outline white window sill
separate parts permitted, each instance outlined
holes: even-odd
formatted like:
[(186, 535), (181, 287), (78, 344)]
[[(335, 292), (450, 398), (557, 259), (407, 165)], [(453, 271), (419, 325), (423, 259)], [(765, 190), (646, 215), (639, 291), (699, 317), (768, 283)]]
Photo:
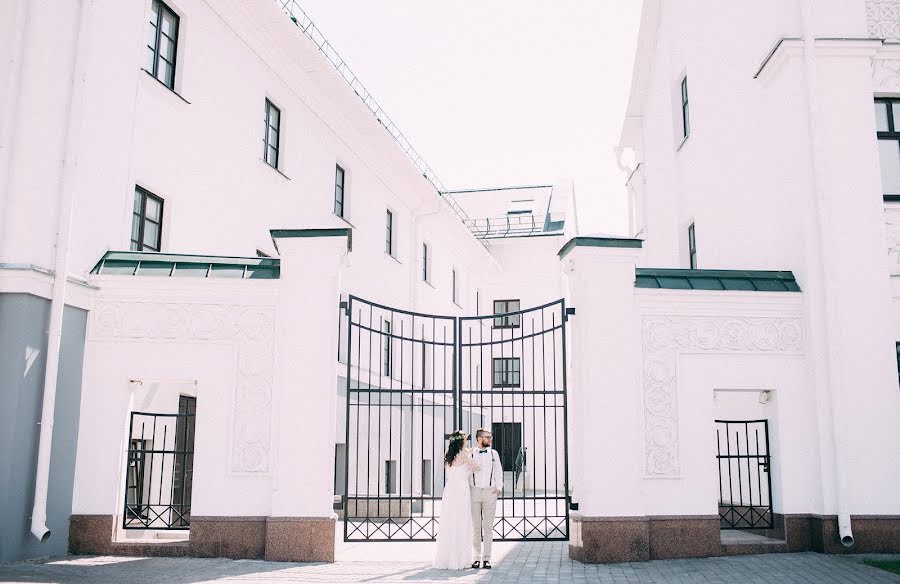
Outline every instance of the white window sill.
[(689, 134), (683, 138), (676, 148), (676, 152), (681, 150), (682, 148), (688, 140), (690, 136), (690, 134)]
[(427, 280), (423, 280), (423, 284), (424, 284), (433, 289), (433, 290), (437, 290), (437, 289), (431, 282)]
[(349, 226), (354, 229), (356, 229), (356, 227), (344, 217), (333, 212), (333, 215), (343, 222), (347, 224)]
[(385, 256), (391, 260), (392, 260), (398, 264), (401, 265), (403, 264), (397, 257), (393, 255), (386, 252), (385, 251)]
[(258, 158), (260, 162), (267, 167), (276, 172), (280, 175), (285, 179), (289, 181), (292, 180), (280, 170), (277, 167), (273, 166), (262, 158)]
[(149, 71), (145, 68), (141, 68), (146, 74), (160, 85), (176, 96), (180, 99), (186, 104), (190, 105), (192, 103), (187, 100), (179, 93), (175, 89), (170, 87), (160, 80)]

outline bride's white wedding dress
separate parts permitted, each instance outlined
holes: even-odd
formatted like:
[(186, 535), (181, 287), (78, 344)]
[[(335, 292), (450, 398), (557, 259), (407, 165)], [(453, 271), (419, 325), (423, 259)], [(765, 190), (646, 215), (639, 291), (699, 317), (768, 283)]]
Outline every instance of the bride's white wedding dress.
[(451, 466), (445, 467), (447, 479), (442, 498), (437, 539), (437, 548), (432, 566), (441, 569), (463, 569), (471, 566), (473, 554), (470, 481), (472, 470), (471, 454), (464, 451), (459, 453)]

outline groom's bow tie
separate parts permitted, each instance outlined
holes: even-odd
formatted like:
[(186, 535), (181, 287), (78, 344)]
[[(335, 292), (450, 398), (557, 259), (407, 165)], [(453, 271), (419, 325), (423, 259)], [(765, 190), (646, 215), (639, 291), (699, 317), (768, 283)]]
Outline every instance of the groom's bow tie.
[(477, 451), (480, 453), (485, 453), (489, 451), (486, 449), (482, 449)]

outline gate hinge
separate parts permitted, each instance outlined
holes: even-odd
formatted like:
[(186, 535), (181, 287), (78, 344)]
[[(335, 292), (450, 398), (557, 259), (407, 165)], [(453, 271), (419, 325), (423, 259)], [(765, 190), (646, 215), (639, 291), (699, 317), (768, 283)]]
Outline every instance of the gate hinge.
[(341, 309), (344, 311), (345, 315), (349, 315), (349, 311), (348, 302), (344, 301), (340, 301), (339, 304), (339, 309)]
[(576, 313), (576, 309), (573, 307), (567, 307), (565, 310), (565, 316), (567, 321), (569, 317), (570, 316), (574, 316)]

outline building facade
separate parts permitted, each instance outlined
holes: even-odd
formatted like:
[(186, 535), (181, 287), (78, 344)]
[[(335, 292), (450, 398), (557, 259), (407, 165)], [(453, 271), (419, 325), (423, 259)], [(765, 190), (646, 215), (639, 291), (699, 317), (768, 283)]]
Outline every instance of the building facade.
[(497, 537), (514, 540), (569, 539), (571, 556), (588, 563), (806, 549), (831, 552), (900, 551), (900, 455), (894, 284), (896, 184), (900, 184), (900, 147), (893, 123), (900, 2), (765, 2), (752, 8), (701, 1), (646, 0), (620, 151), (628, 176), (632, 232), (622, 237), (579, 234), (571, 183), (448, 190), (295, 2), (216, 0), (50, 3), (18, 1), (0, 6), (3, 94), (0, 100), (0, 374), (3, 378), (1, 560), (66, 552), (333, 561), (335, 539), (404, 541), (433, 538), (439, 519), (445, 437), (455, 429), (492, 428), (505, 471)]

